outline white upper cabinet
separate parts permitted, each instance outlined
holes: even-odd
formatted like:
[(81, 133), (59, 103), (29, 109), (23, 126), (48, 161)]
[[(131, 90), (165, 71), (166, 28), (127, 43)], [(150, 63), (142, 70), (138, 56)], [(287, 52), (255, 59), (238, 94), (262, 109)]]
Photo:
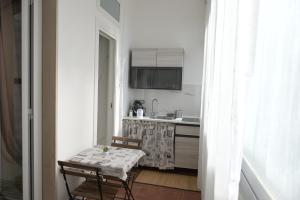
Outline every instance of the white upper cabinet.
[(157, 49), (133, 49), (132, 52), (132, 61), (131, 66), (134, 67), (156, 67), (157, 65)]
[(183, 67), (184, 51), (184, 50), (179, 48), (177, 49), (158, 49), (157, 52), (157, 66), (160, 67)]
[(133, 49), (132, 51), (132, 55), (131, 66), (134, 67), (183, 67), (184, 63), (184, 49), (180, 48), (151, 49), (145, 48), (141, 48), (137, 49)]

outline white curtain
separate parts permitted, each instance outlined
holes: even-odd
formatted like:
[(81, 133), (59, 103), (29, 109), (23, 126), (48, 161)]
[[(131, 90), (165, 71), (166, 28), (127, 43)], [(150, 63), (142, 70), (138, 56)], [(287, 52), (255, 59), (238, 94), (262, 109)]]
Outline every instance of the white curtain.
[(237, 92), (239, 88), (237, 82), (239, 70), (236, 64), (238, 15), (238, 0), (225, 1), (211, 0), (207, 5), (207, 19), (206, 34), (205, 57), (202, 97), (201, 120), (201, 131), (203, 136), (202, 161), (202, 173), (200, 185), (201, 185), (203, 199), (207, 200), (218, 199), (237, 199), (238, 193), (238, 188), (242, 157), (242, 142), (241, 131), (239, 131), (239, 120), (237, 117), (238, 113)]
[(210, 0), (207, 5), (207, 16), (205, 58), (203, 78), (201, 121), (201, 131), (203, 135), (203, 145), (201, 158), (202, 162), (201, 187), (204, 200), (218, 199), (225, 199), (234, 200), (238, 198), (238, 186), (243, 154), (243, 141), (246, 156), (259, 178), (275, 199), (287, 200), (300, 198), (300, 117), (300, 59), (300, 11), (299, 0), (233, 0), (229, 1), (217, 0)]
[(257, 17), (255, 21), (255, 29), (250, 32), (255, 32), (252, 48), (254, 53), (248, 57), (252, 67), (248, 69), (246, 87), (246, 102), (247, 106), (245, 112), (244, 141), (244, 155), (259, 180), (273, 199), (286, 200), (296, 200), (300, 199), (300, 0), (261, 0), (257, 2)]

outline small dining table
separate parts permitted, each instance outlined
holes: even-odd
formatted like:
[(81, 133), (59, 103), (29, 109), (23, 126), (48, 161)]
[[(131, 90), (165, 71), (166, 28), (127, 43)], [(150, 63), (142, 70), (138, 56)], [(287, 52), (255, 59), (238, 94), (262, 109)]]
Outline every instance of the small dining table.
[(121, 180), (127, 193), (127, 191), (133, 200), (134, 198), (129, 187), (127, 182), (128, 180), (128, 172), (130, 172), (133, 167), (137, 165), (139, 161), (146, 154), (142, 150), (125, 148), (109, 146), (98, 145), (98, 146), (91, 148), (87, 149), (72, 157), (67, 162), (73, 163), (96, 167), (100, 169), (103, 175), (117, 178)]

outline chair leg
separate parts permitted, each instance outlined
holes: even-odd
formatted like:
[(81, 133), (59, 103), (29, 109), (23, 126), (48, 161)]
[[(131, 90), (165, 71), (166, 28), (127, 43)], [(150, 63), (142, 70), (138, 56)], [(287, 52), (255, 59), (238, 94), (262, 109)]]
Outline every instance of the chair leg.
[[(132, 183), (128, 183), (129, 186), (132, 192), (133, 189), (133, 186), (136, 178), (137, 178), (140, 173), (140, 170), (137, 168), (137, 169), (136, 173), (132, 173), (131, 181), (130, 182)], [(138, 167), (138, 165), (136, 166), (137, 167)]]
[(125, 187), (123, 185), (125, 193), (124, 196), (123, 200), (124, 198), (124, 200), (128, 200), (128, 193)]
[(123, 181), (123, 183), (126, 193), (127, 194), (129, 198), (127, 199), (131, 200), (130, 199), (134, 200), (134, 197), (126, 181)]
[(66, 176), (63, 166), (61, 166), (61, 168), (64, 180), (67, 192), (70, 200), (73, 200), (74, 198), (71, 193), (69, 187)]

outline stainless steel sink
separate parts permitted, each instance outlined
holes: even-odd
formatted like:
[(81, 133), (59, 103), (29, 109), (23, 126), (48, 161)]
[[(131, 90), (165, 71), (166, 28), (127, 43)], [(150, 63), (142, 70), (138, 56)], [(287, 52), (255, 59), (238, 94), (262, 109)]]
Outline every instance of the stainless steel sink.
[(187, 117), (183, 117), (182, 120), (182, 121), (189, 122), (193, 122), (200, 123), (200, 119), (198, 118)]
[(149, 118), (154, 119), (161, 119), (170, 120), (174, 120), (175, 118), (174, 117), (162, 116), (152, 116)]

